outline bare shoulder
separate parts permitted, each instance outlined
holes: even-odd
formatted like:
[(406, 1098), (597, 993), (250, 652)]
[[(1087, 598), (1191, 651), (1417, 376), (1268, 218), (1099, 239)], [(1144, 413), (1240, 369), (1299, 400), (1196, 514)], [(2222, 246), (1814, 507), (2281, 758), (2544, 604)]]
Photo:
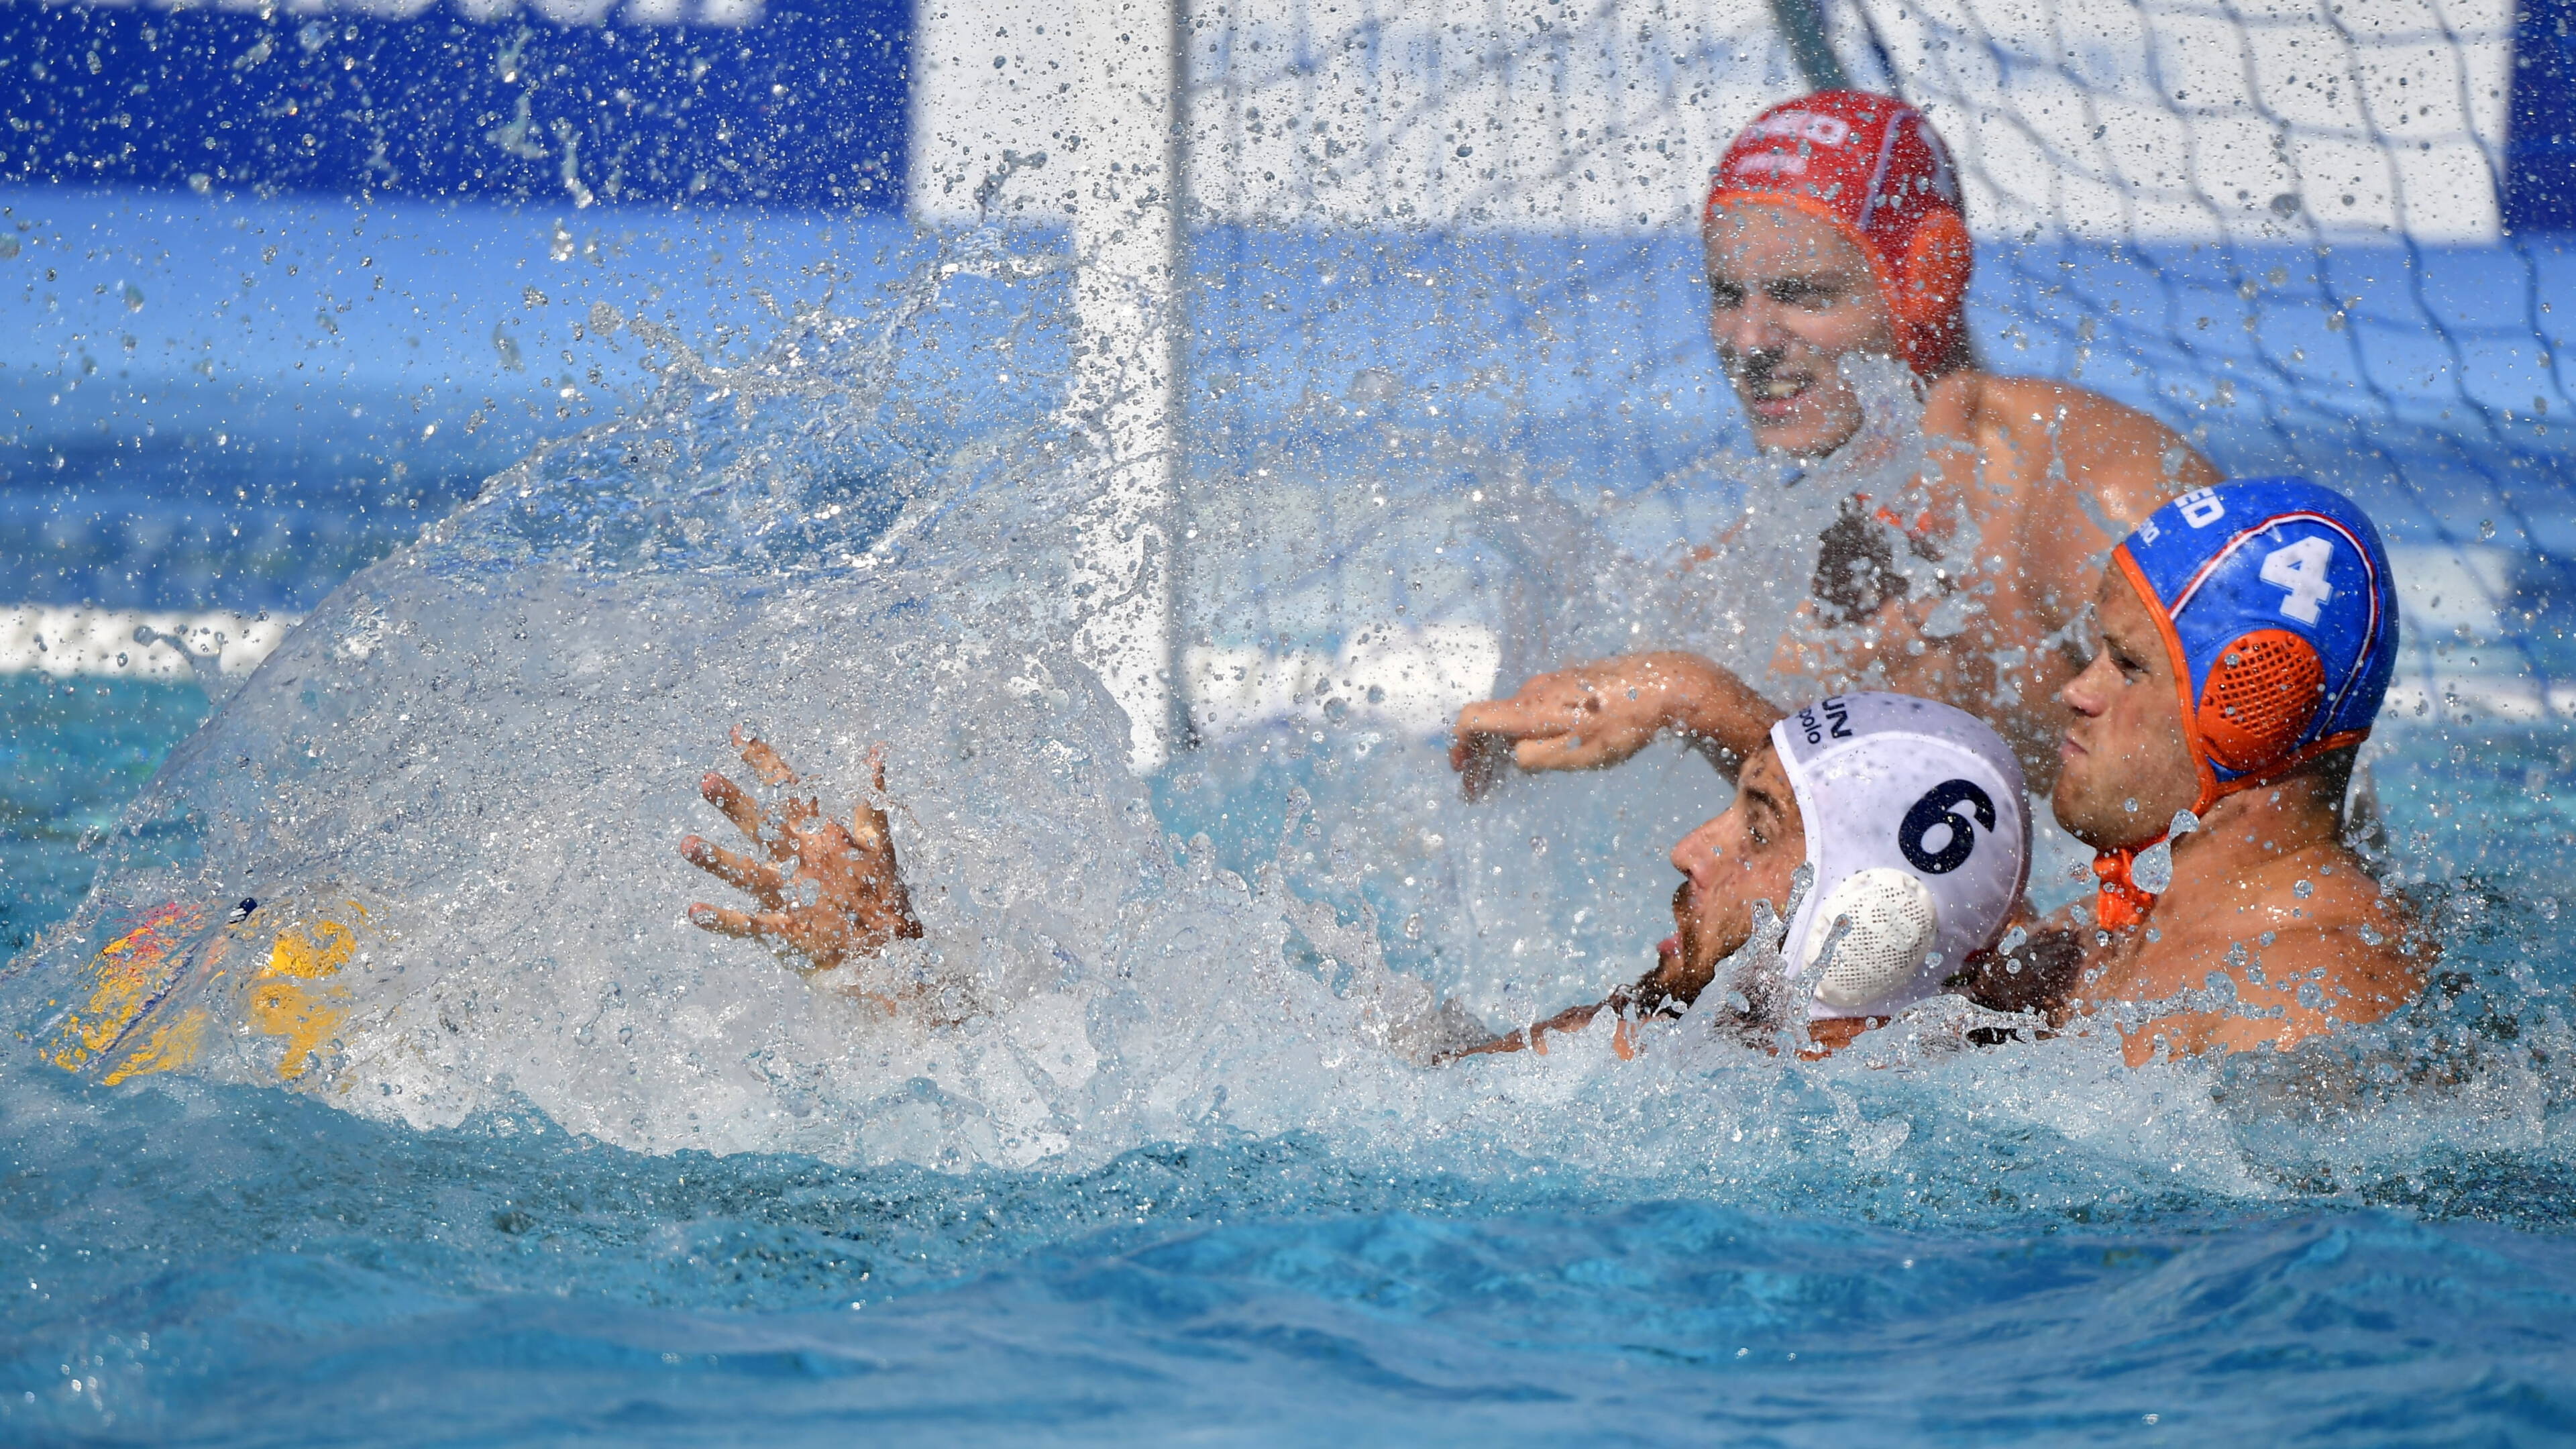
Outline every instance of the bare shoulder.
[(2093, 506), (2083, 511), (2122, 529), (2133, 527), (2174, 494), (2221, 481), (2219, 472), (2183, 438), (2152, 416), (2086, 389), (2045, 379), (1960, 372), (1938, 382), (1926, 394), (1926, 432), (1975, 440), (1990, 480), (2047, 492), (2069, 487), (2082, 490)]
[(2160, 1013), (2128, 1036), (2129, 1055), (2142, 1060), (2155, 1040), (2174, 1055), (2217, 1049), (2285, 1048), (2307, 1038), (2380, 1020), (2401, 1008), (2419, 993), (2435, 954), (2401, 899), (2384, 893), (2350, 855), (2339, 852), (2333, 863), (2262, 884), (2219, 909), (2160, 918), (2160, 939), (2142, 951), (2140, 979), (2163, 988), (2139, 993), (2151, 997), (2225, 981), (2233, 1004), (2214, 1011), (2199, 1003)]
[(2346, 853), (2330, 867), (2303, 878), (2261, 903), (2274, 939), (2265, 944), (2258, 935), (2255, 954), (2268, 984), (2302, 998), (2313, 1009), (2336, 1024), (2359, 1024), (2379, 1020), (2415, 998), (2438, 951), (2404, 899), (2386, 890)]

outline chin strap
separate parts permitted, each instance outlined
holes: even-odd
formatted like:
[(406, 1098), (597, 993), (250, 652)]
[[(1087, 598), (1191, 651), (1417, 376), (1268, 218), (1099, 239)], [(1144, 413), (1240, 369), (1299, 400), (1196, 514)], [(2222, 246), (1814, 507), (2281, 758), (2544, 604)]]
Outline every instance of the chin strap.
[[(2160, 897), (2136, 883), (2133, 873), (2136, 857), (2175, 837), (2170, 829), (2133, 846), (2098, 852), (2091, 867), (2099, 883), (2096, 904), (2097, 926), (2108, 931), (2143, 925)], [(2221, 798), (2260, 786), (2308, 756), (2305, 751), (2262, 775), (2251, 774), (2220, 784), (2203, 764), (2203, 787), (2186, 820), (2179, 816), (2175, 822), (2188, 833)]]
[(2166, 838), (2161, 836), (2140, 846), (2100, 852), (2096, 855), (2092, 868), (2100, 883), (2096, 903), (2096, 922), (2102, 929), (2124, 929), (2142, 924), (2157, 902), (2159, 896), (2137, 885), (2131, 876), (2136, 854)]

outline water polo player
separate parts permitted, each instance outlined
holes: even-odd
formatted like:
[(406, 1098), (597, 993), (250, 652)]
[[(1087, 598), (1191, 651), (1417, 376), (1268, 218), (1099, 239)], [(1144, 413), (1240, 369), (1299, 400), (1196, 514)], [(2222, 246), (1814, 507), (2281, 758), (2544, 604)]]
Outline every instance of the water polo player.
[[(1839, 364), (1855, 354), (1897, 358), (1922, 382), (1932, 462), (1905, 499), (1849, 497), (1823, 537), (1804, 624), (1775, 667), (1817, 693), (1872, 687), (1945, 700), (1995, 723), (2043, 789), (2056, 773), (2054, 693), (2083, 663), (2068, 642), (2093, 590), (2094, 568), (2124, 530), (2174, 494), (2219, 481), (2217, 472), (2162, 423), (2083, 389), (2036, 379), (1995, 377), (1970, 368), (1963, 308), (1972, 261), (1956, 180), (1943, 143), (1919, 111), (1887, 96), (1835, 90), (1774, 107), (1757, 118), (1728, 147), (1709, 192), (1703, 221), (1712, 338), (1760, 446), (1785, 454), (1827, 459), (1862, 430), (1862, 402)], [(1593, 769), (1621, 761), (1668, 728), (1738, 760), (1758, 747), (1780, 712), (1723, 667), (1692, 653), (1637, 654), (1534, 677), (1507, 700), (1471, 705), (1458, 716), (1455, 761), (1473, 795), (1506, 755), (1527, 770)], [(1933, 617), (1946, 602), (1964, 624)]]
[[(1815, 1046), (1830, 1050), (1943, 987), (1944, 981), (1996, 944), (2020, 899), (2027, 877), (2029, 825), (2022, 773), (2011, 751), (1988, 725), (1953, 707), (1908, 696), (1866, 693), (1826, 698), (1782, 719), (1746, 764), (1729, 808), (1679, 841), (1670, 858), (1684, 879), (1672, 902), (1677, 932), (1660, 944), (1655, 969), (1602, 1002), (1583, 1006), (1458, 1054), (1545, 1048), (1546, 1033), (1580, 1030), (1606, 1008), (1621, 1019), (1613, 1045), (1626, 1055), (1631, 1021), (1681, 1015), (1700, 1003), (1722, 963), (1753, 943), (1762, 921), (1757, 902), (1790, 912), (1776, 952), (1752, 951), (1747, 974), (1729, 984), (1746, 1006), (1703, 1009), (1713, 1025), (1730, 1015), (1761, 1030), (1801, 1017)], [(1807, 890), (1795, 894), (1792, 879), (1802, 866), (1812, 872)]]
[(373, 950), (387, 939), (388, 908), (373, 893), (328, 883), (224, 903), (169, 901), (124, 914), (29, 1034), (43, 1061), (110, 1086), (163, 1071), (191, 1071), (228, 1080), (269, 1083), (328, 1097), (348, 1090), (351, 1080), (344, 1044), (346, 1021), (366, 1014), (387, 989)]
[[(2387, 1015), (2417, 993), (2432, 949), (2343, 841), (2342, 807), (2358, 744), (2369, 734), (2393, 670), (2399, 622), (2388, 556), (2367, 516), (2342, 495), (2299, 478), (2236, 482), (2192, 492), (2157, 510), (2117, 551), (2098, 588), (2098, 653), (2062, 693), (2070, 712), (2052, 799), (2059, 823), (2099, 853), (2094, 905), (2056, 924), (2087, 947), (2071, 1009), (2114, 1014), (2128, 1060), (2292, 1043)], [(2192, 1000), (2220, 972), (2233, 1000)]]
[[(2025, 883), (2029, 831), (2025, 788), (2017, 760), (1991, 728), (1952, 706), (1890, 694), (1831, 697), (1782, 720), (1747, 764), (1734, 802), (1675, 846), (1671, 860), (1685, 878), (1673, 901), (1676, 933), (1659, 947), (1656, 968), (1609, 999), (1455, 1054), (1515, 1050), (1584, 1024), (1606, 1006), (1626, 1021), (1680, 1015), (1699, 999), (1722, 962), (1745, 947), (1763, 918), (1756, 903), (1791, 913), (1776, 956), (1772, 981), (1739, 983), (1772, 1007), (1765, 1022), (1797, 1010), (1817, 1044), (1831, 1049), (1940, 985), (2000, 935)], [(762, 908), (749, 912), (693, 903), (689, 918), (711, 932), (764, 940), (821, 970), (873, 953), (898, 936), (918, 935), (882, 813), (864, 806), (850, 828), (831, 823), (813, 799), (787, 800), (772, 815), (722, 774), (709, 773), (701, 792), (769, 857), (759, 861), (690, 836), (680, 847), (689, 861), (752, 895)], [(746, 763), (773, 786), (796, 779), (766, 744), (738, 739)], [(1793, 900), (1792, 881), (1801, 866), (1812, 869), (1812, 888)]]

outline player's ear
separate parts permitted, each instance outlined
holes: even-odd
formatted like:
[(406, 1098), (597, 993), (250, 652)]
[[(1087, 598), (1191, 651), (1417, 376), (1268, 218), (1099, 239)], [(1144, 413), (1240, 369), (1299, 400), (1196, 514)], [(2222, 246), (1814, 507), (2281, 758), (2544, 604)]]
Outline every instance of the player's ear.
[(2308, 640), (2285, 629), (2265, 629), (2248, 632), (2225, 645), (2200, 697), (2193, 721), (2213, 759), (2231, 771), (2248, 772), (2287, 753), (2313, 722), (2326, 688), (2324, 665)]

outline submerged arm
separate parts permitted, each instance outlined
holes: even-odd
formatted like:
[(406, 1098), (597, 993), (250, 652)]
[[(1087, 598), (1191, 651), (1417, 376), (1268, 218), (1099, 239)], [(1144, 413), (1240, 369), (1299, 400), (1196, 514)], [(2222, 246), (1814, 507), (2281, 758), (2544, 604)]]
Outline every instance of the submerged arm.
[[(917, 938), (924, 934), (903, 881), (886, 815), (874, 802), (860, 802), (846, 826), (823, 815), (817, 797), (786, 798), (766, 808), (723, 774), (709, 772), (700, 790), (767, 859), (727, 850), (692, 834), (680, 843), (683, 858), (754, 899), (754, 912), (693, 902), (687, 912), (692, 923), (715, 934), (761, 940), (805, 963), (797, 969), (811, 975), (881, 951), (893, 940)], [(800, 783), (772, 747), (737, 730), (732, 737), (746, 765), (772, 788)], [(885, 779), (881, 753), (870, 758), (873, 786), (881, 796)]]
[[(1714, 979), (1710, 972), (1693, 973), (1675, 957), (1664, 959), (1632, 984), (1615, 989), (1601, 1001), (1567, 1008), (1553, 1016), (1472, 1047), (1444, 1054), (1436, 1060), (1443, 1063), (1467, 1056), (1534, 1049), (1544, 1054), (1546, 1032), (1571, 1033), (1584, 1029), (1603, 1010), (1638, 1019), (1682, 1016)], [(1623, 1058), (1629, 1054), (1624, 1037), (1614, 1038), (1614, 1047)]]

